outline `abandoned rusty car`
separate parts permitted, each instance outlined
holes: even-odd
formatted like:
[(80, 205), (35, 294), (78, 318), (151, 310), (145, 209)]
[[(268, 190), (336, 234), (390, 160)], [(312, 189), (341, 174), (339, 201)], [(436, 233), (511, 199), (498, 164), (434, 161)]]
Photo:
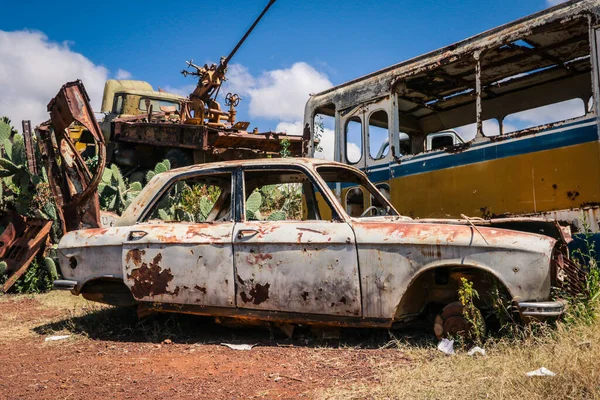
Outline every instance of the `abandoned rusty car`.
[[(482, 295), (478, 306), (483, 309), (492, 287), (501, 288), (517, 305), (521, 316), (532, 317), (559, 316), (564, 310), (563, 302), (550, 300), (552, 287), (564, 276), (565, 260), (558, 239), (544, 235), (500, 228), (487, 220), (415, 220), (399, 215), (381, 192), (356, 168), (330, 161), (296, 158), (220, 162), (180, 168), (155, 176), (112, 227), (76, 230), (65, 235), (57, 248), (64, 279), (55, 282), (55, 286), (91, 300), (117, 305), (138, 305), (142, 310), (189, 313), (217, 317), (294, 324), (370, 327), (388, 327), (410, 321), (430, 310), (439, 310), (456, 301), (461, 276), (471, 280)], [(355, 216), (342, 208), (337, 196), (343, 188), (359, 188), (372, 197), (372, 206)]]

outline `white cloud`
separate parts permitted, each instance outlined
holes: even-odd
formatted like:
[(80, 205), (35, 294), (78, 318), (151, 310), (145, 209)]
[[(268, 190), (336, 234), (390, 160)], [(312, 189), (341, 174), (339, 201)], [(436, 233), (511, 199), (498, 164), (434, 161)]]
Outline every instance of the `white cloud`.
[(548, 7), (556, 6), (557, 5), (565, 2), (569, 0), (546, 0), (546, 3)]
[(84, 56), (71, 50), (68, 43), (58, 43), (50, 41), (46, 35), (40, 32), (26, 31), (18, 31), (8, 32), (0, 30), (0, 115), (7, 115), (12, 121), (14, 126), (20, 129), (22, 119), (31, 119), (33, 127), (48, 118), (46, 107), (51, 98), (57, 94), (60, 88), (64, 83), (78, 79), (82, 80), (91, 99), (92, 107), (99, 111), (102, 98), (104, 84), (108, 76), (108, 71), (105, 67), (96, 65)]
[[(569, 100), (515, 113), (508, 116), (503, 120), (503, 133), (509, 133), (537, 126), (578, 117), (585, 115), (585, 107), (583, 101), (578, 98)], [(472, 140), (476, 135), (476, 124), (474, 123), (453, 129), (466, 141)], [(486, 136), (495, 136), (499, 134), (499, 125), (496, 119), (491, 119), (483, 122), (483, 131)]]
[(243, 96), (249, 96), (249, 113), (251, 117), (278, 119), (282, 121), (297, 121), (302, 120), (305, 105), (311, 93), (319, 92), (333, 86), (327, 76), (306, 63), (298, 61), (289, 68), (268, 71), (257, 77), (253, 77), (245, 67), (240, 65), (230, 65), (229, 70), (229, 77), (224, 92), (236, 92)]
[(168, 85), (163, 88), (166, 92), (173, 93), (182, 96), (187, 97), (193, 92), (196, 87), (196, 84), (188, 84), (190, 85), (185, 85), (180, 87), (176, 87), (170, 86)]
[[(319, 146), (322, 150), (314, 153), (315, 158), (330, 160), (334, 160), (334, 130), (326, 128), (324, 128), (320, 140)], [(299, 136), (303, 134), (303, 121), (291, 122), (281, 122), (277, 125), (275, 130), (278, 132), (284, 132), (290, 135), (295, 135)], [(360, 149), (355, 143), (348, 143), (348, 150), (350, 159), (360, 159)]]
[(281, 122), (277, 125), (275, 130), (278, 132), (284, 132), (288, 134), (288, 135), (292, 135), (299, 136), (303, 134), (303, 122), (301, 121), (291, 123), (289, 122)]
[(518, 130), (573, 118), (585, 115), (585, 105), (581, 99), (573, 99), (540, 107), (524, 111), (507, 116), (504, 120), (505, 125), (510, 125), (510, 127), (504, 126), (504, 132), (507, 133)]
[(118, 69), (115, 77), (119, 80), (127, 80), (132, 78), (132, 74), (129, 71), (121, 69)]
[(245, 95), (249, 93), (250, 89), (256, 85), (256, 80), (250, 73), (247, 68), (239, 64), (233, 64), (228, 66), (227, 71), (227, 80), (225, 84), (225, 92), (237, 93), (241, 95)]
[[(289, 68), (267, 71), (255, 78), (245, 66), (234, 64), (228, 67), (228, 77), (222, 93), (232, 92), (241, 95), (248, 103), (250, 117), (272, 119), (279, 120), (276, 131), (299, 136), (303, 134), (303, 115), (305, 106), (310, 94), (322, 91), (333, 86), (328, 77), (305, 62), (297, 62)], [(321, 139), (321, 145), (322, 151), (315, 154), (316, 158), (333, 159), (334, 151), (334, 133), (332, 129), (324, 128)], [(360, 153), (359, 148), (351, 143), (350, 147), (351, 151)]]

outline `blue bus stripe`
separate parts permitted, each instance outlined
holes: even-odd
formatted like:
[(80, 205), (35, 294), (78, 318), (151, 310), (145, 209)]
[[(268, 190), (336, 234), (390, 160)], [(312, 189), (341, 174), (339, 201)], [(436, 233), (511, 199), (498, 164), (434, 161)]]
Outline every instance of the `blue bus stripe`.
[[(598, 134), (597, 125), (576, 127), (572, 129), (544, 135), (535, 135), (529, 138), (518, 140), (509, 140), (498, 142), (494, 145), (482, 148), (476, 148), (485, 145), (489, 145), (488, 141), (459, 153), (446, 153), (440, 156), (419, 162), (417, 157), (410, 158), (411, 163), (390, 163), (394, 178), (412, 175), (499, 159), (524, 154), (570, 146), (594, 141), (598, 141)], [(390, 169), (382, 169), (368, 172), (369, 178), (375, 182), (390, 180)], [(427, 153), (418, 158), (424, 158), (436, 153)], [(590, 121), (578, 121), (578, 125)], [(569, 126), (574, 124), (570, 124), (561, 127)]]

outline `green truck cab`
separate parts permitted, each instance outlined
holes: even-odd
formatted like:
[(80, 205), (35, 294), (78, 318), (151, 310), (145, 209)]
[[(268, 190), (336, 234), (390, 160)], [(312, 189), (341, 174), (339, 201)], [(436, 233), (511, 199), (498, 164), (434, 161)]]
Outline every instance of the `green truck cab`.
[(108, 80), (105, 84), (101, 108), (101, 112), (105, 115), (104, 119), (99, 123), (106, 142), (110, 143), (111, 127), (111, 123), (115, 118), (119, 118), (147, 114), (151, 104), (153, 112), (175, 112), (180, 110), (181, 102), (185, 97), (172, 93), (161, 90), (156, 91), (150, 84), (144, 81), (130, 80)]

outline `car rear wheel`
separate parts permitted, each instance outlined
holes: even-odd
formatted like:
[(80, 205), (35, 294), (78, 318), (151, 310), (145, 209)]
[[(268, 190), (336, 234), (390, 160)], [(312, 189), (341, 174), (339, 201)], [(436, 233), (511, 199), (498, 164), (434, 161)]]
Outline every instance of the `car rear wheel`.
[(434, 333), (438, 339), (445, 337), (455, 337), (459, 336), (468, 339), (472, 339), (485, 334), (486, 326), (481, 311), (477, 308), (474, 309), (475, 316), (474, 320), (479, 321), (479, 327), (475, 326), (464, 316), (464, 306), (458, 301), (446, 305), (443, 309), (441, 314), (436, 315), (434, 325)]

